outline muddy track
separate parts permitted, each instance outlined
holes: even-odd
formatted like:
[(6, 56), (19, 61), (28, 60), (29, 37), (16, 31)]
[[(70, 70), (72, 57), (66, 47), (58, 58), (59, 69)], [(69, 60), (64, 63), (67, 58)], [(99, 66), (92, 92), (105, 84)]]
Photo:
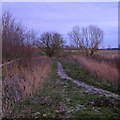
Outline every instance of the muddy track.
[(58, 71), (57, 71), (59, 76), (63, 79), (66, 79), (71, 81), (81, 87), (85, 88), (87, 90), (83, 91), (87, 94), (97, 95), (102, 96), (111, 97), (115, 99), (120, 100), (120, 96), (119, 95), (106, 90), (100, 89), (93, 86), (88, 85), (82, 82), (80, 82), (69, 77), (65, 72), (63, 68), (61, 63), (59, 61), (58, 63)]

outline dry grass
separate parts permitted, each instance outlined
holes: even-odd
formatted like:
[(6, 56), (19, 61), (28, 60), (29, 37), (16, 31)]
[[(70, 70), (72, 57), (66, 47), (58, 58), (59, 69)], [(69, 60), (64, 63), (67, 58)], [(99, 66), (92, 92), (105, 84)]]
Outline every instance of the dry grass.
[(119, 77), (118, 73), (119, 67), (119, 61), (118, 57), (114, 57), (114, 59), (111, 55), (111, 58), (109, 54), (109, 57), (105, 56), (106, 57), (97, 55), (93, 56), (88, 56), (90, 57), (77, 55), (73, 55), (69, 57), (70, 59), (74, 60), (87, 69), (92, 75), (96, 75), (105, 80), (110, 80), (112, 82), (117, 84), (119, 81), (118, 82), (119, 78), (117, 77)]
[(101, 55), (113, 55), (117, 54), (117, 56), (119, 51), (120, 53), (120, 50), (99, 50), (95, 53)]
[(109, 59), (115, 59), (119, 57), (120, 57), (119, 55), (120, 51), (120, 50), (99, 50), (94, 54), (102, 56)]
[(51, 63), (49, 58), (45, 57), (35, 57), (37, 58), (33, 58), (27, 67), (20, 66), (18, 63), (11, 64), (3, 67), (3, 91), (2, 89), (3, 95), (3, 115), (5, 116), (11, 113), (12, 113), (12, 108), (14, 108), (15, 103), (17, 103), (23, 100), (29, 95), (33, 95), (36, 90), (41, 89), (42, 89), (44, 85), (44, 81), (47, 77), (50, 70), (50, 63)]

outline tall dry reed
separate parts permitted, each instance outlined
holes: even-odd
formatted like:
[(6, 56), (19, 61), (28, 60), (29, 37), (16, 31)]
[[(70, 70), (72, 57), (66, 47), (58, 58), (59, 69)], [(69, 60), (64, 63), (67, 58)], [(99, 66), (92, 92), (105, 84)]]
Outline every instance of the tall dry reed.
[(119, 77), (118, 73), (120, 65), (119, 64), (119, 60), (118, 56), (116, 59), (116, 57), (114, 58), (110, 58), (110, 55), (108, 58), (103, 56), (96, 55), (94, 56), (89, 56), (89, 57), (87, 56), (73, 55), (69, 57), (69, 59), (74, 60), (77, 62), (86, 69), (93, 75), (96, 75), (101, 78), (105, 80), (110, 80), (112, 82), (117, 84), (119, 82), (118, 79), (119, 81)]
[(47, 77), (50, 70), (50, 63), (51, 63), (49, 58), (45, 57), (36, 57), (38, 58), (34, 58), (29, 62), (31, 63), (25, 63), (28, 64), (27, 67), (20, 66), (18, 63), (14, 63), (3, 67), (3, 84), (2, 88), (3, 100), (2, 98), (3, 104), (3, 116), (10, 116), (10, 114), (12, 114), (14, 106), (17, 103), (24, 100), (28, 95), (33, 95), (36, 90), (40, 90), (42, 89), (44, 85), (44, 81)]

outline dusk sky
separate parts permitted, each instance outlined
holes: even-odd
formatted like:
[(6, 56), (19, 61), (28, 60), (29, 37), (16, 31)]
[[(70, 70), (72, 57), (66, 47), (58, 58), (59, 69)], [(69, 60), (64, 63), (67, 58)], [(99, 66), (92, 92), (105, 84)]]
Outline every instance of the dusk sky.
[(5, 2), (3, 3), (2, 4), (2, 12), (6, 11), (10, 11), (17, 22), (22, 21), (22, 24), (28, 27), (37, 31), (41, 34), (43, 32), (49, 31), (53, 32), (57, 32), (62, 33), (68, 44), (69, 42), (70, 44), (67, 33), (71, 31), (73, 27), (77, 25), (82, 27), (90, 25), (96, 25), (104, 31), (104, 36), (103, 45), (105, 48), (109, 46), (112, 47), (118, 47), (118, 3), (116, 2), (19, 2), (21, 3), (15, 2), (11, 2), (9, 3)]

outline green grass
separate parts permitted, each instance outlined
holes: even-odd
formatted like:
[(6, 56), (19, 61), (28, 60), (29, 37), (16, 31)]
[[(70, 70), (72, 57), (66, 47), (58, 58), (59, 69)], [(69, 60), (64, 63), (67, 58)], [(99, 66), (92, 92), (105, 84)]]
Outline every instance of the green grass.
[(103, 80), (99, 78), (96, 76), (92, 76), (89, 72), (84, 69), (80, 68), (80, 65), (77, 63), (73, 61), (71, 62), (72, 61), (68, 61), (62, 60), (61, 62), (63, 66), (63, 67), (65, 70), (67, 74), (67, 75), (76, 80), (78, 80), (82, 82), (86, 83), (90, 85), (96, 86), (96, 87), (111, 91), (112, 92), (118, 93), (118, 87), (117, 85), (112, 83), (113, 82)]
[[(53, 63), (51, 67), (51, 73), (49, 74), (49, 78), (45, 81), (44, 88), (43, 90), (36, 93), (32, 96), (28, 96), (28, 98), (19, 104), (17, 104), (12, 116), (13, 118), (14, 116), (28, 118), (35, 117), (35, 116), (42, 119), (47, 118), (45, 119), (54, 118), (69, 118), (73, 119), (88, 118), (96, 119), (98, 118), (104, 120), (102, 119), (120, 118), (120, 111), (118, 107), (118, 101), (116, 101), (110, 98), (100, 97), (96, 95), (89, 95), (84, 93), (84, 91), (85, 89), (80, 87), (68, 80), (59, 78), (59, 76), (57, 76), (57, 62), (55, 61), (53, 61)], [(97, 100), (99, 100), (100, 99), (109, 99), (114, 105), (111, 107), (107, 106), (109, 107), (102, 106), (100, 107), (98, 106), (94, 106), (90, 104), (89, 103), (89, 102)], [(64, 107), (64, 110), (62, 111), (58, 110), (60, 109), (60, 105), (63, 110)], [(77, 106), (79, 106), (79, 110), (77, 111), (76, 112)], [(46, 101), (46, 97), (47, 99), (48, 97), (50, 102)], [(66, 64), (68, 63), (63, 63)]]

